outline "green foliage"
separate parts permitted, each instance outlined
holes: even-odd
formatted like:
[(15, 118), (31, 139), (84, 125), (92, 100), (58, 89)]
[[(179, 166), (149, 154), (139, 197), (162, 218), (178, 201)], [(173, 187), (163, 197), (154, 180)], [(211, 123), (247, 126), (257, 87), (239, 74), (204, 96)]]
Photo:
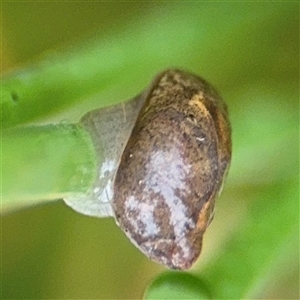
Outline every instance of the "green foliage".
[[(235, 2), (139, 3), (86, 3), (74, 4), (42, 3), (3, 3), (4, 26), (3, 33), (18, 64), (34, 58), (35, 60), (18, 72), (5, 76), (2, 82), (3, 126), (7, 127), (34, 121), (49, 121), (67, 119), (72, 123), (92, 108), (104, 106), (130, 98), (143, 89), (158, 71), (172, 66), (190, 70), (202, 76), (218, 88), (228, 105), (233, 129), (233, 161), (223, 193), (217, 204), (215, 218), (205, 235), (202, 255), (194, 269), (186, 274), (171, 272), (161, 273), (162, 268), (149, 261), (133, 247), (111, 220), (100, 220), (84, 217), (75, 213), (60, 203), (44, 206), (3, 217), (2, 242), (2, 298), (61, 299), (73, 298), (124, 299), (141, 298), (146, 286), (152, 281), (145, 293), (145, 299), (174, 299), (174, 293), (181, 299), (276, 299), (299, 299), (299, 51), (299, 2), (253, 2), (239, 3)], [(37, 61), (36, 55), (47, 49), (56, 49), (60, 44), (59, 33), (71, 40), (95, 28), (99, 34), (78, 46), (59, 51), (53, 50)], [(78, 23), (78, 11), (82, 11), (81, 28), (76, 27), (70, 36), (66, 33)], [(39, 27), (43, 19), (50, 29)], [(49, 30), (54, 42), (50, 42), (45, 30)], [(4, 50), (3, 58), (10, 57)]]
[(95, 180), (96, 172), (96, 155), (90, 138), (85, 130), (78, 125), (62, 124), (57, 125), (35, 126), (20, 128), (16, 128), (3, 131), (1, 148), (2, 170), (1, 183), (2, 213), (22, 205), (26, 207), (38, 201), (47, 201), (73, 195), (78, 195), (85, 194)]
[(145, 292), (144, 299), (150, 300), (151, 299), (161, 299), (159, 300), (168, 299), (211, 299), (207, 288), (203, 282), (196, 277), (190, 274), (186, 273), (181, 273), (177, 272), (175, 273), (167, 272), (158, 276), (151, 284), (147, 291)]
[(295, 225), (299, 216), (299, 208), (294, 204), (298, 201), (295, 196), (297, 192), (296, 187), (298, 182), (292, 181), (287, 184), (278, 184), (275, 188), (273, 185), (271, 191), (267, 191), (265, 187), (257, 187), (250, 197), (251, 202), (247, 203), (247, 208), (237, 230), (231, 233), (223, 247), (219, 256), (212, 261), (203, 269), (199, 269), (199, 275), (210, 283), (213, 291), (214, 298), (239, 299), (257, 299), (262, 297), (268, 288), (268, 285), (280, 281), (280, 277), (290, 268), (295, 269), (299, 268), (299, 263), (292, 258), (299, 250), (299, 238), (298, 231)]

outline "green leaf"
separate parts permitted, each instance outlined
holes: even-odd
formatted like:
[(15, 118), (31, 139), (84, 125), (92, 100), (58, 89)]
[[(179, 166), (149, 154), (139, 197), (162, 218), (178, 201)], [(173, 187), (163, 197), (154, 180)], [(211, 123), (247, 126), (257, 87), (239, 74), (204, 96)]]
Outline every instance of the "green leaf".
[[(247, 203), (247, 209), (240, 223), (224, 244), (219, 254), (215, 257), (203, 268), (199, 269), (198, 274), (204, 279), (208, 281), (213, 291), (213, 297), (220, 299), (242, 299), (247, 298), (254, 299), (260, 297), (266, 293), (271, 280), (282, 273), (289, 271), (292, 264), (285, 265), (284, 263), (290, 260), (298, 252), (299, 238), (298, 232), (295, 226), (299, 217), (299, 206), (295, 198), (296, 186), (294, 181), (287, 185), (278, 185), (271, 190), (267, 190), (256, 187), (256, 191), (251, 195), (252, 201)], [(282, 267), (278, 273), (275, 272), (277, 265)]]
[[(293, 6), (286, 6), (270, 5), (262, 3), (257, 6), (245, 2), (242, 6), (231, 3), (222, 3), (217, 6), (209, 6), (203, 3), (203, 9), (199, 9), (199, 3), (176, 3), (176, 6), (170, 6), (167, 14), (163, 17), (158, 13), (137, 19), (132, 23), (122, 27), (120, 32), (112, 32), (107, 38), (88, 40), (81, 45), (71, 48), (65, 52), (54, 51), (40, 61), (3, 78), (1, 98), (2, 110), (2, 127), (9, 127), (44, 118), (67, 109), (88, 98), (97, 96), (97, 108), (128, 99), (140, 92), (156, 74), (163, 69), (174, 66), (188, 68), (197, 73), (201, 70), (201, 75), (207, 78), (211, 78), (225, 86), (230, 83), (235, 85), (240, 73), (248, 69), (249, 80), (253, 80), (250, 70), (256, 71), (256, 67), (248, 58), (256, 49), (256, 40), (267, 40), (268, 36), (262, 36), (261, 27), (268, 26), (270, 31), (275, 31), (274, 24), (283, 26), (293, 10)], [(268, 74), (265, 57), (274, 64), (278, 61), (278, 53), (270, 51), (269, 47), (264, 47), (261, 52), (256, 53), (256, 64), (260, 64), (263, 74)], [(255, 24), (256, 28), (247, 35), (252, 47), (246, 49), (243, 58), (239, 54), (245, 40), (239, 38), (243, 29)], [(224, 53), (233, 53), (234, 60), (224, 60)], [(213, 49), (222, 48), (223, 51), (216, 51), (211, 55)], [(286, 69), (294, 62), (286, 61)], [(231, 18), (222, 19), (227, 13)], [(236, 77), (227, 77), (231, 72)], [(281, 55), (285, 55), (285, 51), (281, 51)], [(211, 20), (221, 20), (215, 23)], [(272, 47), (272, 41), (268, 41)]]
[(173, 272), (166, 272), (157, 277), (150, 285), (146, 291), (143, 299), (149, 300), (156, 299), (195, 299), (212, 299), (208, 290), (204, 282), (198, 278), (192, 275), (187, 273)]
[(90, 137), (86, 131), (81, 126), (73, 124), (56, 124), (58, 125), (35, 126), (20, 128), (9, 129), (2, 132), (1, 155), (1, 199), (3, 212), (22, 206), (29, 206), (38, 202), (53, 200), (67, 196), (85, 194), (91, 186), (96, 176), (96, 153)]

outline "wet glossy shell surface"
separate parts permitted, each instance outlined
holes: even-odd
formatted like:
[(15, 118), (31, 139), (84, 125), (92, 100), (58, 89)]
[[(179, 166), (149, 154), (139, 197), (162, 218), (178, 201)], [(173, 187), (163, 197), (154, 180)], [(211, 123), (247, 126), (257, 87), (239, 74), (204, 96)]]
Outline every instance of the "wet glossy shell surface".
[(227, 117), (227, 110), (222, 100), (211, 86), (201, 78), (179, 70), (170, 70), (160, 74), (153, 83), (138, 117), (128, 142), (121, 157), (120, 163), (114, 181), (114, 192), (112, 204), (117, 222), (134, 244), (150, 258), (171, 268), (180, 269), (188, 269), (193, 264), (200, 254), (203, 234), (212, 219), (214, 203), (222, 184), (231, 157), (230, 126)]

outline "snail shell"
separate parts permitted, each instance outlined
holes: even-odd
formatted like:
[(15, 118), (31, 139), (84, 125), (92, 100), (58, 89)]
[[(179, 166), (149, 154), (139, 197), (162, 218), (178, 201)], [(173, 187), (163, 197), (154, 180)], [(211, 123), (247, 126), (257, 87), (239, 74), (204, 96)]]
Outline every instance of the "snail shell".
[(114, 188), (113, 207), (117, 222), (131, 240), (151, 259), (173, 268), (188, 269), (200, 254), (203, 233), (209, 224), (212, 217), (215, 199), (221, 187), (224, 175), (230, 160), (230, 129), (227, 117), (226, 109), (220, 98), (208, 83), (196, 76), (178, 70), (170, 70), (158, 76), (138, 116), (137, 120), (127, 144), (123, 152), (114, 182)]
[[(200, 255), (203, 234), (211, 221), (216, 198), (220, 191), (231, 159), (231, 133), (225, 104), (213, 88), (203, 78), (178, 70), (167, 70), (157, 76), (148, 90), (125, 105), (121, 111), (121, 107), (109, 108), (115, 112), (105, 116), (117, 116), (114, 122), (125, 116), (122, 130), (109, 128), (110, 132), (118, 132), (108, 144), (106, 153), (111, 154), (111, 165), (106, 177), (107, 181), (102, 183), (100, 190), (103, 196), (98, 196), (98, 202), (107, 204), (105, 210), (107, 215), (114, 215), (117, 223), (136, 246), (152, 260), (174, 269), (188, 269)], [(94, 115), (89, 114), (82, 120), (87, 128), (92, 128), (91, 134), (99, 133), (95, 124), (100, 119)]]

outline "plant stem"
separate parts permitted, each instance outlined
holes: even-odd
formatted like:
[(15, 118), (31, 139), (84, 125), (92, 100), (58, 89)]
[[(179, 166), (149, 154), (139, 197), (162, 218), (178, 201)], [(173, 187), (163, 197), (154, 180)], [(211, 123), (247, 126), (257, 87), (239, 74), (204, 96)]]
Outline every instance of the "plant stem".
[(43, 201), (58, 199), (66, 196), (86, 193), (92, 184), (96, 174), (96, 156), (92, 142), (88, 134), (83, 128), (78, 125), (72, 124), (59, 124), (36, 127), (24, 127), (7, 130), (2, 132), (1, 181), (2, 208), (4, 212), (15, 207), (24, 206)]

